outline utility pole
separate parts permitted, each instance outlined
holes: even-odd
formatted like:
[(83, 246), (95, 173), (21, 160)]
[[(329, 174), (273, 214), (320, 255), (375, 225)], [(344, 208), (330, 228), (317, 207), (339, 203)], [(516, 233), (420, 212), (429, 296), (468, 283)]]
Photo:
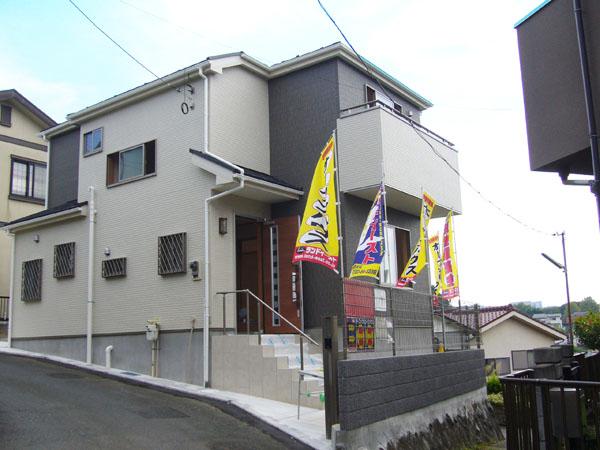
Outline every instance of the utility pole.
[(571, 309), (570, 296), (568, 276), (567, 261), (566, 257), (565, 236), (564, 230), (562, 233), (555, 233), (561, 236), (563, 255), (563, 271), (565, 276), (565, 280), (567, 300), (568, 323), (569, 325), (569, 341), (572, 346), (574, 345), (573, 332), (572, 320)]

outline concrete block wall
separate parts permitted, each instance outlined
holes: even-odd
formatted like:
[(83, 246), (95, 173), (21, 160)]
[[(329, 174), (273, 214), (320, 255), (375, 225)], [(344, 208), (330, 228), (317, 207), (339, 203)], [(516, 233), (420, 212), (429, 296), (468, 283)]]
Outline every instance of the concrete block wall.
[(409, 412), (414, 411), (481, 388), (485, 387), (484, 364), (484, 350), (468, 350), (464, 351), (360, 360), (347, 360), (338, 362), (338, 374), (339, 412), (340, 426), (342, 430), (351, 430)]

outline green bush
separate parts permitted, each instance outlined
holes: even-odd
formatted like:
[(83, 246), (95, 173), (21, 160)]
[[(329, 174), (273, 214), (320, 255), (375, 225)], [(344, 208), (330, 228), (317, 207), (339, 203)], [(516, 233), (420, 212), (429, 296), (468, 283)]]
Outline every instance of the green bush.
[(502, 385), (500, 380), (497, 374), (493, 373), (493, 374), (487, 377), (487, 393), (490, 394), (497, 394), (502, 393)]
[(587, 316), (577, 318), (574, 323), (574, 332), (585, 347), (595, 350), (600, 350), (600, 313), (588, 312)]
[(503, 393), (494, 393), (492, 394), (488, 394), (488, 399), (491, 405), (494, 406), (503, 407), (504, 405)]

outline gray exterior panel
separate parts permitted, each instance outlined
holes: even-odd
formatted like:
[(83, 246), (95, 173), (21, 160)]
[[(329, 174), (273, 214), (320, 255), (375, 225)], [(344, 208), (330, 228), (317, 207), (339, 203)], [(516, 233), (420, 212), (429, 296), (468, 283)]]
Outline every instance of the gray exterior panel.
[[(517, 30), (526, 116), (531, 170), (556, 171), (567, 169), (574, 173), (591, 174), (591, 156), (579, 53), (572, 0), (554, 0), (517, 26)], [(600, 3), (596, 0), (582, 0), (584, 23), (592, 83), (596, 106), (596, 121), (600, 125), (600, 26)]]
[(73, 130), (55, 137), (51, 138), (50, 143), (48, 181), (48, 208), (52, 208), (73, 200), (77, 200), (78, 184), (79, 154), (79, 149), (80, 129), (77, 128)]

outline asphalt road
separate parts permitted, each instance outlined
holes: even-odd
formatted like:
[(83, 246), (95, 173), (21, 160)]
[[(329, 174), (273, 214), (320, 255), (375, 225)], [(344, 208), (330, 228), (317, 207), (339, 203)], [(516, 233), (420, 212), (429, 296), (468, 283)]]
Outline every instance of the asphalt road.
[(0, 449), (215, 449), (264, 449), (303, 448), (282, 435), (271, 435), (205, 402), (181, 397), (100, 377), (89, 373), (29, 359), (0, 354)]

